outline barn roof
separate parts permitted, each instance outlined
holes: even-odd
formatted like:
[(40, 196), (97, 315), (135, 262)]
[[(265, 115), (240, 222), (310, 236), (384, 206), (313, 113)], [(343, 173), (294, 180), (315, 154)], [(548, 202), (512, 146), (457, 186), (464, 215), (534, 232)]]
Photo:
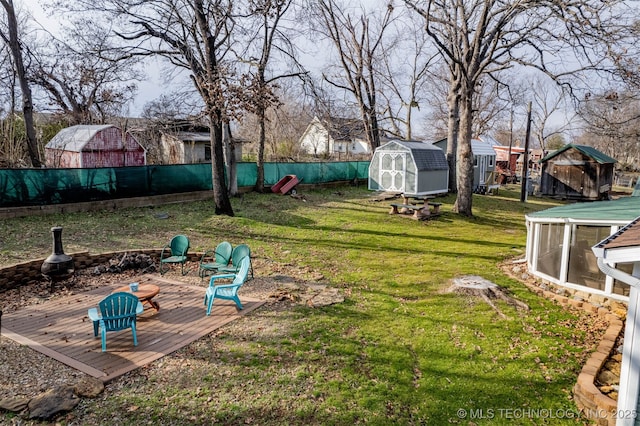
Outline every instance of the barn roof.
[(387, 149), (392, 148), (394, 143), (410, 151), (416, 164), (417, 170), (448, 170), (448, 164), (443, 151), (438, 147), (430, 143), (415, 141), (391, 140), (391, 141), (379, 147), (378, 149)]
[(80, 152), (85, 145), (99, 132), (105, 129), (116, 126), (110, 125), (76, 125), (61, 130), (46, 144), (45, 148), (53, 149), (57, 149), (76, 152)]
[(559, 206), (544, 210), (528, 214), (527, 216), (534, 218), (551, 218), (553, 219), (564, 218), (586, 220), (594, 220), (599, 221), (603, 220), (620, 221), (631, 221), (640, 215), (640, 197), (636, 196), (631, 196), (613, 200), (605, 201), (581, 202)]
[(563, 147), (549, 154), (543, 158), (539, 160), (540, 163), (545, 162), (554, 157), (570, 149), (575, 149), (585, 155), (591, 158), (597, 162), (601, 164), (612, 163), (616, 163), (617, 160), (605, 154), (590, 146), (584, 145), (568, 144)]

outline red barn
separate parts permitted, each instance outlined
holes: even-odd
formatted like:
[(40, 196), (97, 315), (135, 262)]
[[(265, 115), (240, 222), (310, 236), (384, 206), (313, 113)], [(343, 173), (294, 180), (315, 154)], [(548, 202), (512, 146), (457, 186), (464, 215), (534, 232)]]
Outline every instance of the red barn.
[(133, 136), (112, 125), (76, 125), (62, 130), (45, 145), (45, 159), (48, 167), (63, 168), (86, 168), (109, 167), (136, 166), (146, 165), (146, 151)]

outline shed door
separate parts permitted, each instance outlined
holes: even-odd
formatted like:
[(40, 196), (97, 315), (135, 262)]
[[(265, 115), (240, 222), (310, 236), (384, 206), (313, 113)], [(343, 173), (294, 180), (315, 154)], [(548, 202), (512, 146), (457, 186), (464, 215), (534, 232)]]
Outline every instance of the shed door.
[(380, 155), (379, 180), (381, 183), (382, 189), (389, 191), (393, 191), (404, 192), (404, 175), (406, 168), (406, 152), (389, 152), (384, 152)]
[(481, 155), (477, 156), (478, 161), (479, 173), (479, 180), (478, 185), (482, 186), (486, 184), (486, 174), (488, 167), (488, 156), (484, 155)]

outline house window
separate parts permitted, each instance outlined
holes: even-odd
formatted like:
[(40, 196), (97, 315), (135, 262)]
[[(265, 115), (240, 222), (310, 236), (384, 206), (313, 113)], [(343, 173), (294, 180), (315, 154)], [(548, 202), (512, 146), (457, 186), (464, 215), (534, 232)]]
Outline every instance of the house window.
[(478, 167), (478, 157), (476, 156), (474, 156), (474, 167)]
[(205, 161), (211, 161), (211, 149), (210, 145), (205, 145), (204, 150), (204, 156)]
[(488, 163), (488, 167), (494, 167), (494, 157), (490, 156), (489, 159)]

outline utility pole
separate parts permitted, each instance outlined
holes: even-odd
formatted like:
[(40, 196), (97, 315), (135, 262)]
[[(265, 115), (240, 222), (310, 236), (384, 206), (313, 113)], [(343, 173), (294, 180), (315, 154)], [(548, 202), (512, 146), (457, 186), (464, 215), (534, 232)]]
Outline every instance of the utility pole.
[(508, 174), (510, 182), (508, 183), (514, 183), (513, 179), (515, 179), (511, 172), (516, 173), (513, 171), (516, 167), (512, 167), (512, 157), (513, 135), (513, 118), (514, 114), (513, 105), (510, 112), (510, 135), (509, 139), (508, 160)]
[(530, 101), (528, 105), (527, 122), (526, 131), (524, 152), (523, 165), (521, 188), (521, 193), (520, 202), (526, 202), (527, 194), (527, 187), (529, 171), (529, 141), (530, 137), (531, 125), (532, 104)]

